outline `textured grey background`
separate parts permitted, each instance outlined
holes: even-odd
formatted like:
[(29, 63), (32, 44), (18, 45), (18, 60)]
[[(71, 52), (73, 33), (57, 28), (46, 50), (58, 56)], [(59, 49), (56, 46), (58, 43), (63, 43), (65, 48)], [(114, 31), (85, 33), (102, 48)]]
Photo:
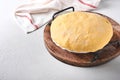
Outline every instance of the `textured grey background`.
[[(111, 61), (105, 64), (100, 66), (87, 68), (77, 67), (71, 66), (63, 63), (57, 60), (50, 55), (47, 51), (44, 45), (43, 36), (43, 31), (44, 27), (35, 32), (31, 34), (24, 34), (24, 32), (18, 26), (15, 22), (13, 16), (15, 7), (16, 7), (24, 1), (20, 0), (0, 0), (0, 80), (119, 80), (120, 78), (120, 57), (118, 57)], [(103, 0), (100, 5), (97, 11), (96, 9), (95, 12), (99, 12), (104, 14), (112, 18), (118, 22), (120, 22), (120, 9), (119, 11), (120, 4), (120, 0)]]

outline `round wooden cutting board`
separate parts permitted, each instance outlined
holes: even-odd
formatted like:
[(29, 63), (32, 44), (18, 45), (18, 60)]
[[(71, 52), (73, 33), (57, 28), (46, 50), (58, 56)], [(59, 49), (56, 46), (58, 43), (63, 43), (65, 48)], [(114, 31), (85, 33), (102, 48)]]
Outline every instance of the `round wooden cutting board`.
[(76, 66), (88, 67), (93, 66), (99, 65), (109, 61), (114, 58), (118, 56), (120, 53), (120, 25), (112, 19), (102, 14), (96, 13), (94, 14), (98, 14), (101, 15), (107, 18), (111, 23), (112, 24), (114, 33), (112, 38), (109, 44), (103, 48), (103, 49), (93, 53), (78, 53), (70, 52), (61, 48), (54, 43), (51, 38), (50, 29), (50, 24), (47, 25), (44, 30), (44, 39), (46, 47), (50, 54), (56, 58), (57, 59), (65, 63)]

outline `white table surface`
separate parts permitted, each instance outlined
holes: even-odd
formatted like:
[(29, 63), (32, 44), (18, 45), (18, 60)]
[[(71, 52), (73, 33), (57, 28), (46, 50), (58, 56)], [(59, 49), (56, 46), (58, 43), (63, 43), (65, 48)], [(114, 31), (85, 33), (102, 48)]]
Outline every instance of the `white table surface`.
[[(98, 66), (94, 67), (90, 67), (86, 68), (82, 67), (76, 67), (65, 64), (57, 60), (49, 54), (44, 45), (43, 36), (43, 29), (45, 28), (42, 28), (35, 32), (31, 34), (28, 34), (28, 35), (23, 32), (21, 28), (19, 28), (17, 24), (15, 22), (13, 16), (15, 7), (16, 7), (24, 1), (25, 0), (1, 0), (0, 3), (0, 80), (120, 80), (120, 57), (118, 57), (111, 61), (103, 65)], [(120, 5), (120, 0), (103, 0), (100, 5), (98, 9), (94, 11), (102, 13), (112, 18), (118, 22), (119, 24), (120, 22), (120, 9), (119, 11)]]

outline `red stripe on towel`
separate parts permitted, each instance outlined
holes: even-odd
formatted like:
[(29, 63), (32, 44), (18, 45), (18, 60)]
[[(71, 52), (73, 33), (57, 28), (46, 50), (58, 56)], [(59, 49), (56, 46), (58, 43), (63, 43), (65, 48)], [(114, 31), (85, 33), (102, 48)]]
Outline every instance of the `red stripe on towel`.
[(97, 7), (91, 4), (86, 3), (81, 0), (78, 0), (79, 2), (83, 4), (93, 8), (97, 8)]
[(28, 16), (24, 15), (18, 15), (16, 16), (23, 17), (27, 18), (30, 22), (35, 28), (36, 29), (40, 28), (37, 26), (39, 25), (35, 25), (32, 20), (32, 18), (31, 20)]

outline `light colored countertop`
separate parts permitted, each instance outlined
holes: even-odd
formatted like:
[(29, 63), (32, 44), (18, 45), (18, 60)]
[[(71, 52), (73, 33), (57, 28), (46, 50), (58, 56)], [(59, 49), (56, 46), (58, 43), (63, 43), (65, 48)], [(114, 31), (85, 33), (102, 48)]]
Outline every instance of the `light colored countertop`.
[[(49, 54), (44, 45), (43, 37), (43, 33), (44, 27), (33, 33), (28, 35), (23, 32), (18, 26), (15, 22), (13, 16), (14, 11), (15, 7), (16, 7), (24, 1), (20, 0), (11, 0), (13, 1), (7, 0), (1, 0), (0, 5), (1, 6), (0, 9), (0, 80), (120, 80), (120, 56), (109, 62), (103, 65), (98, 66), (94, 67), (90, 67), (86, 68), (82, 67), (76, 67), (65, 64), (57, 60)], [(119, 11), (120, 5), (120, 0), (103, 0), (100, 5), (99, 8), (94, 12), (99, 12), (104, 14), (112, 18), (118, 22), (119, 24), (120, 22), (120, 9)]]

